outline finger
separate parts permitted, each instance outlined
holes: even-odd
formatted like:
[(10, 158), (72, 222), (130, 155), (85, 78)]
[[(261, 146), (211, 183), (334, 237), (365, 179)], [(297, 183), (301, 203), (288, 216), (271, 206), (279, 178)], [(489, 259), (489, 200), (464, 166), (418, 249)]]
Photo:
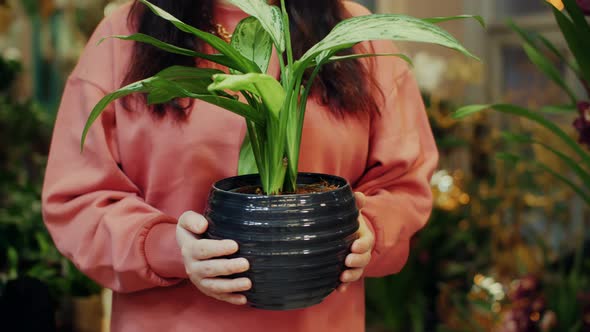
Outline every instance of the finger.
[(185, 253), (189, 252), (183, 248), (187, 246), (187, 245), (197, 240), (198, 239), (196, 235), (192, 232), (187, 230), (181, 226), (179, 225), (176, 229), (176, 236), (177, 242), (182, 251), (183, 257), (186, 257)]
[(234, 259), (218, 259), (199, 261), (193, 262), (189, 264), (188, 271), (190, 275), (195, 274), (203, 278), (212, 278), (220, 276), (226, 276), (247, 271), (249, 268), (249, 262), (244, 258), (238, 258)]
[(359, 226), (358, 233), (359, 237), (353, 244), (351, 248), (351, 252), (361, 254), (372, 250), (374, 245), (375, 239), (374, 235), (367, 225), (365, 220), (361, 216), (359, 219)]
[(367, 252), (363, 254), (350, 254), (346, 257), (345, 264), (347, 267), (352, 268), (362, 268), (366, 267), (369, 263), (371, 259), (371, 252)]
[(229, 279), (215, 278), (206, 278), (199, 281), (199, 288), (210, 294), (214, 294), (221, 295), (227, 293), (240, 292), (249, 290), (252, 286), (250, 279), (246, 278)]
[(245, 296), (240, 294), (221, 294), (219, 295), (210, 295), (218, 300), (230, 303), (230, 304), (239, 305), (244, 305), (248, 302)]
[(348, 283), (342, 283), (337, 289), (338, 292), (344, 292), (346, 291), (348, 287)]
[(208, 225), (208, 221), (201, 215), (193, 211), (187, 211), (181, 215), (178, 222), (181, 227), (192, 233), (197, 234), (203, 234), (207, 229)]
[(371, 238), (367, 236), (361, 236), (360, 238), (354, 241), (352, 246), (351, 248), (351, 252), (355, 254), (363, 254), (371, 251), (373, 244), (373, 242)]
[(340, 281), (344, 283), (348, 283), (353, 282), (359, 280), (362, 276), (364, 269), (352, 269), (344, 271), (341, 275), (340, 280)]
[(238, 245), (235, 241), (231, 240), (221, 240), (199, 239), (201, 240), (194, 241), (190, 243), (186, 250), (188, 251), (186, 256), (196, 259), (201, 260), (211, 259), (212, 258), (230, 255), (236, 253), (238, 249)]
[(355, 192), (354, 194), (356, 202), (357, 207), (360, 211), (363, 208), (366, 202), (366, 196), (361, 192)]

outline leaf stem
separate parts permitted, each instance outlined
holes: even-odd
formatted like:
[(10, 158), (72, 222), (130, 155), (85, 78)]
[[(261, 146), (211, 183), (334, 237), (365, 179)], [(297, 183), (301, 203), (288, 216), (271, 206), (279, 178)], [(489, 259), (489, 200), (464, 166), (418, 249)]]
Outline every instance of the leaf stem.
[(281, 8), (283, 16), (283, 24), (285, 35), (285, 40), (286, 50), (287, 54), (288, 66), (291, 67), (293, 63), (293, 56), (291, 39), (290, 26), (290, 22), (285, 3), (285, 0), (281, 0)]
[(300, 100), (298, 110), (298, 121), (297, 136), (297, 140), (301, 140), (303, 129), (307, 101), (310, 93), (313, 86), (313, 83), (319, 72), (321, 68), (322, 64), (318, 64), (314, 69), (307, 82)]

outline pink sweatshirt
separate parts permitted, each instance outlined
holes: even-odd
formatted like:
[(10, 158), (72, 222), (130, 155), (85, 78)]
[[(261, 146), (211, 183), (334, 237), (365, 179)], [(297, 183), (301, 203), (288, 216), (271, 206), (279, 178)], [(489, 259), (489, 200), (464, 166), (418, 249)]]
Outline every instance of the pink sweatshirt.
[[(96, 42), (104, 36), (132, 33), (127, 26), (127, 16), (130, 6), (126, 5), (108, 17), (99, 25), (67, 82), (54, 131), (43, 192), (43, 211), (46, 224), (59, 250), (87, 275), (105, 287), (113, 289), (112, 332), (221, 331), (261, 332), (364, 331), (364, 282), (355, 282), (344, 293), (334, 292), (320, 304), (306, 309), (283, 312), (266, 311), (223, 303), (203, 295), (188, 281), (175, 237), (175, 225), (179, 216), (186, 210), (203, 211), (211, 183), (236, 174), (239, 149), (246, 129), (242, 118), (203, 102), (197, 102), (185, 123), (177, 123), (167, 118), (161, 119), (148, 115), (145, 106), (138, 105), (132, 110), (125, 110), (119, 102), (111, 104), (91, 129), (84, 152), (80, 154), (80, 140), (83, 127), (91, 109), (105, 94), (119, 88), (129, 64), (132, 42), (109, 40), (97, 47)], [(327, 108), (310, 101), (304, 128), (300, 166), (300, 171), (330, 173), (347, 178), (355, 189), (368, 196), (363, 213), (375, 232), (376, 242), (372, 260), (366, 271), (368, 278), (397, 273), (407, 261), (410, 237), (424, 225), (431, 210), (430, 176), (437, 163), (438, 156), (418, 88), (406, 64), (399, 59), (382, 57), (375, 60), (371, 71), (381, 86), (385, 99), (379, 102), (381, 115), (365, 115), (342, 118), (334, 117)], [(234, 8), (218, 7), (215, 18), (231, 31), (246, 14)], [(390, 41), (364, 44), (373, 53), (398, 53)], [(365, 15), (369, 12), (359, 5), (347, 1), (346, 6), (352, 15)]]

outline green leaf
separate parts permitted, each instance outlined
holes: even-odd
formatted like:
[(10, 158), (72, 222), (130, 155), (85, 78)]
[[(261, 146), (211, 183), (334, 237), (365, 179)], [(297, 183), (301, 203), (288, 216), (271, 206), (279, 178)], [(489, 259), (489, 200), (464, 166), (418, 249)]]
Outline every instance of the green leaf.
[(154, 76), (131, 84), (105, 96), (95, 105), (88, 118), (82, 135), (81, 144), (82, 151), (89, 130), (92, 125), (109, 104), (117, 99), (125, 97), (135, 93), (146, 93), (148, 104), (163, 103), (167, 102), (176, 98), (189, 98), (198, 99), (226, 109), (260, 125), (264, 125), (265, 121), (264, 116), (250, 106), (236, 100), (225, 94), (221, 96), (211, 93), (208, 89), (209, 85), (213, 82), (212, 76), (221, 73), (221, 71), (213, 69), (178, 66), (173, 66), (163, 70)]
[(209, 87), (209, 91), (224, 90), (230, 90), (238, 92), (243, 90), (248, 91), (260, 97), (266, 107), (274, 118), (277, 119), (285, 101), (286, 93), (284, 89), (276, 79), (266, 74), (249, 73), (251, 74), (237, 75), (218, 74), (213, 77), (214, 81)]
[(549, 106), (544, 106), (539, 109), (540, 112), (547, 113), (559, 114), (568, 113), (576, 113), (577, 111), (577, 107), (573, 105), (547, 105)]
[(190, 88), (190, 91), (194, 93), (205, 93), (209, 90), (207, 88), (213, 81), (213, 76), (224, 72), (216, 69), (181, 66), (173, 66), (165, 69), (156, 74), (154, 77), (176, 82), (179, 86)]
[[(586, 204), (590, 205), (590, 197), (586, 191), (581, 187), (576, 184), (569, 179), (553, 169), (547, 165), (541, 162), (533, 160), (528, 162), (532, 165), (552, 175), (566, 185), (580, 196), (584, 200)], [(509, 153), (499, 153), (496, 158), (500, 159), (505, 160), (516, 163), (519, 162), (523, 162), (523, 159), (519, 156)]]
[(243, 56), (236, 50), (222, 39), (210, 33), (208, 33), (186, 24), (167, 12), (145, 0), (138, 0), (143, 3), (156, 15), (171, 23), (181, 31), (192, 34), (211, 46), (218, 51), (232, 60), (235, 64), (236, 69), (242, 72), (259, 72), (259, 69), (257, 65)]
[(160, 79), (149, 82), (147, 85), (148, 98), (151, 90), (154, 89), (161, 93), (166, 91), (175, 97), (169, 98), (170, 99), (188, 97), (189, 98), (198, 99), (220, 107), (232, 112), (260, 125), (265, 125), (265, 120), (264, 115), (250, 106), (235, 99), (213, 94), (211, 92), (203, 93), (199, 87), (196, 92), (191, 91), (189, 86), (182, 86), (176, 82)]
[(514, 31), (526, 42), (527, 42), (532, 45), (537, 45), (537, 39), (533, 32), (529, 31), (523, 29), (510, 19), (509, 19), (507, 23), (508, 26)]
[(577, 101), (577, 97), (571, 88), (567, 85), (563, 79), (563, 75), (552, 62), (548, 59), (529, 43), (524, 43), (523, 47), (528, 57), (534, 65), (538, 68), (546, 75), (566, 92), (574, 105)]
[(243, 117), (260, 125), (264, 125), (265, 121), (263, 115), (247, 104), (242, 103), (231, 96), (224, 93), (220, 96), (213, 94), (209, 91), (209, 86), (213, 81), (213, 76), (217, 75), (222, 72), (215, 69), (188, 67), (178, 66), (174, 66), (163, 70), (154, 76), (152, 80), (144, 83), (149, 100), (151, 95), (155, 92), (161, 94), (165, 92), (169, 94), (165, 98), (169, 100), (176, 98), (191, 98), (198, 99), (223, 108)]
[(443, 22), (444, 22), (461, 19), (473, 19), (477, 21), (481, 26), (485, 28), (486, 26), (485, 20), (484, 20), (482, 16), (476, 15), (457, 15), (459, 16), (445, 17), (437, 17), (427, 18), (423, 19), (423, 20), (433, 24), (437, 24)]
[(544, 117), (525, 108), (513, 105), (505, 104), (496, 104), (492, 105), (471, 105), (463, 107), (458, 110), (453, 114), (453, 118), (460, 119), (483, 111), (492, 109), (501, 112), (529, 119), (546, 128), (561, 140), (582, 158), (583, 162), (590, 167), (590, 154), (583, 149), (579, 144), (557, 125)]
[(531, 143), (533, 142), (532, 138), (527, 135), (514, 133), (508, 132), (504, 132), (503, 131), (502, 136), (505, 140), (518, 143)]
[(508, 20), (508, 24), (510, 28), (518, 34), (524, 41), (529, 43), (533, 47), (537, 50), (537, 52), (542, 54), (542, 50), (540, 46), (541, 44), (548, 50), (553, 53), (556, 57), (567, 64), (570, 69), (580, 76), (580, 72), (579, 67), (576, 63), (572, 61), (561, 52), (555, 45), (542, 35), (534, 31), (529, 31), (523, 29), (511, 20)]
[(98, 44), (102, 43), (105, 40), (111, 38), (134, 41), (149, 44), (167, 52), (192, 57), (200, 58), (231, 68), (237, 69), (238, 65), (230, 58), (222, 54), (207, 54), (198, 52), (169, 44), (161, 41), (151, 36), (139, 33), (129, 35), (115, 35), (101, 39)]
[(500, 152), (495, 155), (496, 159), (502, 160), (508, 162), (512, 164), (514, 164), (518, 163), (521, 159), (521, 158), (513, 154), (509, 153)]
[(555, 8), (552, 8), (558, 24), (568, 44), (570, 50), (574, 56), (580, 68), (580, 75), (586, 82), (590, 82), (590, 51), (590, 38), (585, 34), (580, 34), (580, 32), (576, 25), (560, 11)]
[(556, 156), (564, 162), (584, 183), (590, 183), (590, 174), (580, 166), (578, 161), (570, 157), (562, 152), (557, 150), (549, 145), (543, 142), (537, 140), (527, 135), (505, 132), (503, 136), (505, 140), (518, 143), (524, 144), (535, 144), (543, 148)]
[(39, 247), (39, 254), (43, 256), (47, 254), (51, 249), (51, 247), (49, 243), (42, 233), (38, 232), (36, 232), (34, 236), (36, 240)]
[(262, 73), (266, 73), (269, 65), (272, 53), (272, 40), (270, 35), (263, 28), (259, 20), (254, 17), (248, 17), (239, 23), (235, 30), (231, 41), (231, 45), (240, 52), (243, 56), (257, 64)]
[(585, 17), (585, 15), (582, 11), (580, 7), (575, 0), (563, 0), (565, 8), (572, 19), (579, 33), (587, 40), (590, 35), (590, 26), (588, 22)]
[(140, 33), (129, 35), (114, 35), (102, 38), (101, 38), (97, 44), (98, 45), (102, 44), (105, 40), (110, 39), (119, 39), (128, 41), (129, 40), (149, 44), (156, 47), (160, 49), (171, 53), (194, 57), (198, 56), (198, 52), (163, 42), (151, 36)]
[[(259, 126), (252, 122), (246, 120), (247, 130), (247, 134), (245, 138), (248, 142), (245, 141), (242, 145), (238, 167), (238, 173), (241, 174), (254, 173), (258, 172), (260, 175), (261, 183), (264, 191), (269, 190), (268, 157), (267, 152), (269, 148), (266, 133), (267, 128)], [(259, 110), (263, 107), (254, 95), (246, 91), (242, 91), (242, 94), (249, 104), (256, 109)], [(257, 166), (255, 171), (252, 161)]]
[(262, 26), (268, 33), (271, 37), (278, 51), (281, 53), (285, 51), (285, 39), (281, 12), (279, 8), (268, 4), (266, 0), (230, 0), (228, 1), (243, 11), (259, 20)]
[[(280, 0), (280, 10), (282, 27), (284, 34), (285, 46), (287, 61), (287, 65), (292, 68), (294, 61), (291, 33), (290, 28), (291, 24), (289, 14), (288, 16), (287, 8), (285, 0)], [(282, 60), (284, 57), (278, 57)]]
[(88, 118), (82, 133), (81, 144), (81, 151), (83, 151), (85, 141), (89, 130), (92, 125), (104, 110), (109, 104), (117, 99), (125, 97), (138, 92), (147, 92), (146, 88), (143, 83), (147, 81), (148, 82), (154, 78), (148, 78), (148, 79), (136, 82), (128, 85), (112, 93), (105, 96), (95, 105)]
[(537, 38), (545, 45), (545, 47), (555, 54), (558, 58), (564, 61), (570, 68), (570, 69), (580, 77), (581, 77), (580, 69), (578, 64), (574, 61), (571, 60), (569, 56), (565, 56), (554, 44), (542, 35), (537, 33), (534, 33)]
[(253, 108), (247, 104), (231, 99), (214, 95), (203, 95), (189, 94), (186, 96), (201, 100), (220, 107), (230, 111), (260, 125), (264, 125), (265, 121), (263, 116)]
[(447, 32), (434, 24), (410, 16), (391, 14), (377, 14), (373, 15), (360, 16), (347, 19), (337, 24), (331, 32), (321, 41), (305, 53), (300, 60), (303, 64), (313, 60), (321, 53), (327, 50), (334, 52), (348, 48), (359, 42), (371, 40), (389, 40), (423, 42), (441, 45), (458, 51), (475, 59), (479, 59), (467, 50), (452, 36)]
[(158, 79), (145, 84), (146, 89), (147, 105), (165, 104), (177, 98), (182, 98), (186, 97), (186, 90), (181, 87), (175, 82), (169, 81), (162, 79)]
[(16, 279), (18, 277), (19, 263), (19, 256), (18, 252), (14, 247), (10, 246), (7, 250), (7, 257), (6, 255), (8, 266), (8, 278), (12, 279)]
[(176, 98), (183, 97), (188, 97), (187, 93), (203, 95), (211, 94), (206, 87), (213, 82), (212, 76), (216, 74), (222, 73), (222, 71), (214, 69), (179, 66), (173, 66), (165, 69), (155, 75), (153, 80), (144, 84), (147, 90), (147, 101), (149, 105), (166, 103)]
[[(396, 54), (392, 53), (382, 53), (368, 54), (364, 53), (362, 54), (355, 54), (339, 56), (332, 56), (324, 63), (331, 63), (341, 61), (351, 60), (363, 58), (374, 57), (397, 57), (403, 60), (411, 66), (413, 66), (413, 62), (412, 62), (411, 58), (403, 54), (397, 53)], [(308, 67), (309, 68), (314, 67), (318, 64), (316, 62), (312, 62)]]
[(240, 151), (238, 167), (238, 175), (259, 174), (258, 169), (253, 149), (252, 143), (249, 137), (249, 134), (246, 134)]
[(170, 90), (167, 85), (162, 85), (161, 80), (160, 83), (159, 84), (157, 80), (154, 84), (149, 87), (149, 92), (147, 95), (146, 100), (148, 105), (164, 104), (176, 98), (177, 93), (174, 92), (174, 90)]

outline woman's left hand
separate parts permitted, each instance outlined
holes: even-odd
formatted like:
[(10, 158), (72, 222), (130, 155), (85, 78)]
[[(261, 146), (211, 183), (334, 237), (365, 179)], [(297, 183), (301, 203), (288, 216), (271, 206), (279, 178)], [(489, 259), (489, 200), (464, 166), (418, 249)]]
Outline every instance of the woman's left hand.
[[(345, 264), (347, 268), (340, 276), (340, 280), (342, 283), (338, 289), (340, 291), (346, 290), (348, 284), (359, 280), (363, 276), (365, 267), (368, 265), (371, 259), (371, 254), (374, 246), (375, 238), (372, 232), (369, 228), (366, 221), (363, 216), (359, 213), (358, 222), (359, 220), (359, 228), (358, 232), (359, 238), (353, 242), (351, 249), (351, 253), (346, 257)], [(365, 195), (359, 192), (355, 193), (355, 198), (360, 211), (364, 205), (365, 199)]]

